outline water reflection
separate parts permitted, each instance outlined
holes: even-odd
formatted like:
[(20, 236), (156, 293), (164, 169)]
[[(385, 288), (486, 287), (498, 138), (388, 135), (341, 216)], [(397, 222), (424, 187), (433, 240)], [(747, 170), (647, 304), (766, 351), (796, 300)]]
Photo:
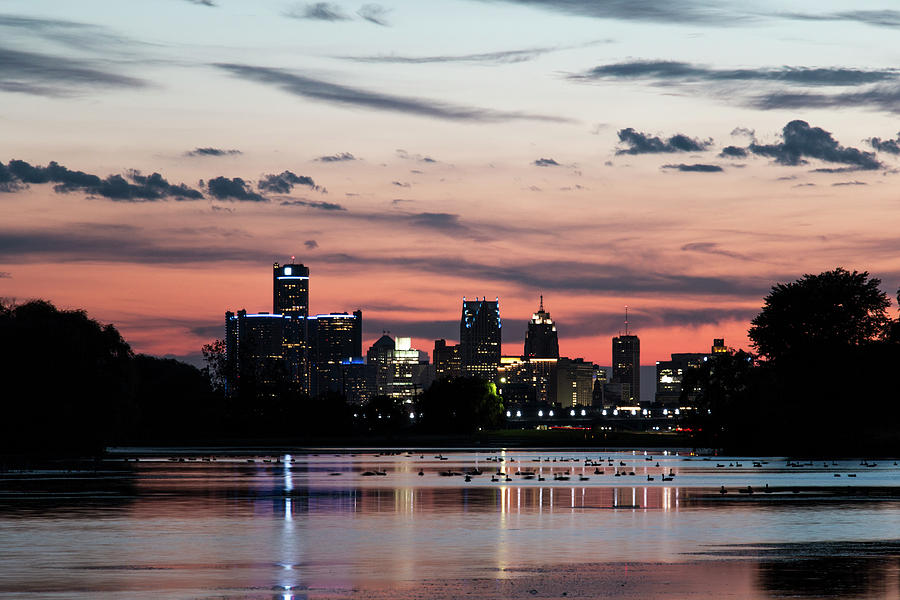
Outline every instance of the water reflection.
[[(86, 470), (71, 478), (59, 473), (0, 474), (0, 578), (0, 595), (16, 593), (32, 599), (55, 595), (78, 600), (103, 596), (259, 598), (353, 597), (356, 589), (373, 598), (422, 597), (418, 587), (426, 586), (430, 597), (460, 597), (468, 590), (478, 597), (531, 597), (529, 589), (561, 595), (574, 580), (608, 587), (618, 581), (635, 597), (666, 597), (666, 590), (699, 597), (897, 597), (899, 544), (888, 542), (900, 538), (899, 469), (888, 466), (869, 471), (841, 487), (833, 486), (833, 470), (848, 472), (851, 464), (806, 469), (784, 466), (718, 468), (706, 461), (667, 455), (619, 454), (575, 453), (565, 456), (520, 452), (418, 453), (314, 456), (296, 452), (274, 456), (223, 456), (181, 461), (163, 457)], [(737, 490), (768, 483), (775, 492), (750, 495)], [(466, 483), (461, 473), (482, 471)], [(671, 474), (675, 481), (662, 483), (660, 473)]]

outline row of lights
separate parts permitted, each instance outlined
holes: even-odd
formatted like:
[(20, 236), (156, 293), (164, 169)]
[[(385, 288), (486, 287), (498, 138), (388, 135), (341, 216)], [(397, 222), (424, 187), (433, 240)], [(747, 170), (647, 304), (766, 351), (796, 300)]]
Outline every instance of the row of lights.
[[(663, 408), (662, 413), (665, 417), (671, 414), (680, 415), (680, 409), (675, 409), (672, 411)], [(629, 411), (624, 411), (627, 415), (629, 412), (632, 417), (637, 415), (637, 409), (633, 409)], [(641, 414), (648, 417), (651, 415), (648, 409), (642, 409)], [(618, 409), (612, 409), (612, 416), (619, 416), (620, 412)], [(576, 410), (572, 408), (569, 412), (569, 416), (576, 417)], [(515, 410), (515, 417), (522, 417), (522, 410)], [(544, 411), (540, 409), (536, 415), (540, 418), (544, 417)], [(606, 417), (609, 414), (607, 409), (602, 409), (601, 414)], [(512, 411), (507, 410), (505, 415), (509, 418), (513, 416)], [(580, 409), (580, 416), (586, 416), (586, 409)], [(554, 411), (549, 409), (547, 416), (552, 417), (554, 416)]]

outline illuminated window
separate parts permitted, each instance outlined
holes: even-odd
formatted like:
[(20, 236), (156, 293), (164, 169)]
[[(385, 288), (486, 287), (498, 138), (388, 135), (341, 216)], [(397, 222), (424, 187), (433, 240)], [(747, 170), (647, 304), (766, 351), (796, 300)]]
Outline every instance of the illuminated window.
[(288, 276), (292, 275), (292, 268), (290, 267), (285, 267), (284, 270), (284, 274)]

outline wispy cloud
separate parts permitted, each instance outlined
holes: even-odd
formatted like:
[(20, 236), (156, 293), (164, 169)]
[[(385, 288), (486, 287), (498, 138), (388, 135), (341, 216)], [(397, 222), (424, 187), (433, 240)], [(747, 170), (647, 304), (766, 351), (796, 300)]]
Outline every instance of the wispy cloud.
[(556, 47), (536, 47), (531, 48), (478, 53), (450, 55), (404, 56), (392, 54), (386, 55), (362, 56), (340, 56), (336, 58), (365, 63), (421, 64), (446, 63), (499, 64), (519, 63), (533, 60), (540, 56), (561, 49)]
[(755, 260), (742, 254), (724, 249), (718, 244), (713, 242), (693, 242), (683, 245), (681, 248), (682, 251), (718, 255), (745, 261)]
[(674, 61), (629, 61), (598, 66), (583, 73), (569, 76), (573, 79), (613, 80), (624, 79), (642, 79), (654, 81), (679, 82), (694, 82), (698, 81), (719, 82), (761, 81), (812, 86), (855, 86), (894, 80), (900, 78), (900, 71), (894, 69), (868, 70), (840, 67), (822, 68), (800, 67), (718, 69), (690, 63)]
[(368, 3), (361, 6), (357, 11), (358, 16), (367, 21), (380, 26), (389, 26), (389, 22), (387, 20), (387, 16), (390, 11), (381, 5), (372, 3)]
[(12, 92), (53, 97), (71, 96), (97, 89), (114, 88), (140, 88), (147, 87), (147, 83), (140, 79), (116, 73), (110, 64), (103, 61), (71, 58), (29, 52), (0, 47), (0, 91)]
[(340, 6), (336, 4), (327, 2), (315, 2), (295, 6), (286, 11), (285, 16), (298, 19), (303, 19), (327, 21), (339, 21), (350, 20), (349, 16), (345, 14)]
[(505, 0), (507, 3), (579, 16), (604, 19), (672, 24), (731, 26), (755, 21), (759, 18), (738, 10), (728, 3), (696, 0), (680, 0), (676, 2), (660, 2), (652, 0)]
[(215, 66), (236, 76), (255, 82), (273, 86), (298, 96), (339, 105), (363, 107), (378, 110), (460, 121), (485, 122), (496, 122), (516, 120), (567, 122), (568, 119), (544, 115), (461, 106), (444, 102), (399, 96), (332, 83), (281, 69), (230, 63), (217, 63)]
[(759, 94), (750, 98), (748, 102), (753, 107), (766, 110), (792, 110), (834, 108), (864, 108), (896, 114), (900, 114), (900, 85), (879, 85), (865, 90), (830, 94), (826, 93), (800, 92), (774, 92)]
[(777, 15), (785, 18), (809, 21), (842, 21), (855, 22), (873, 26), (893, 28), (900, 28), (900, 11), (888, 9), (882, 10), (856, 10), (814, 14), (810, 13), (781, 13)]
[(330, 211), (346, 211), (346, 209), (343, 205), (336, 203), (317, 201), (291, 199), (293, 200), (284, 200), (280, 202), (280, 206), (300, 206), (323, 210)]

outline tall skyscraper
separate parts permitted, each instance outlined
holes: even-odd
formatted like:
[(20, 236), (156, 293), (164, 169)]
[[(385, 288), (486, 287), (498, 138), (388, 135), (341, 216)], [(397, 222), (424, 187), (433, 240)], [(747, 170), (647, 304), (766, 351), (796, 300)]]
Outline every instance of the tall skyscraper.
[(301, 264), (292, 264), (281, 265), (275, 261), (273, 265), (273, 312), (277, 314), (285, 314), (297, 318), (307, 318), (309, 314), (309, 268)]
[(478, 300), (468, 300), (464, 298), (460, 326), (460, 356), (463, 373), (468, 376), (479, 377), (491, 381), (496, 379), (501, 356), (501, 324), (499, 306), (499, 299), (494, 301)]
[(637, 335), (628, 334), (628, 320), (626, 307), (625, 334), (612, 338), (612, 368), (613, 382), (621, 385), (621, 402), (636, 406), (640, 401), (640, 341)]
[(289, 316), (296, 320), (299, 330), (296, 336), (285, 342), (285, 356), (290, 365), (291, 376), (296, 384), (303, 390), (309, 392), (311, 387), (310, 372), (309, 337), (307, 329), (307, 318), (309, 314), (309, 268), (301, 264), (290, 263), (282, 266), (276, 261), (273, 265), (273, 313)]
[(534, 314), (528, 324), (524, 345), (524, 357), (529, 358), (559, 358), (558, 336), (555, 324), (550, 317), (549, 312), (545, 311), (543, 305), (543, 298), (541, 295), (539, 310)]
[(311, 363), (311, 393), (316, 396), (328, 392), (345, 392), (341, 364), (345, 361), (362, 356), (362, 312), (358, 310), (351, 314), (341, 313), (320, 314), (307, 318)]

